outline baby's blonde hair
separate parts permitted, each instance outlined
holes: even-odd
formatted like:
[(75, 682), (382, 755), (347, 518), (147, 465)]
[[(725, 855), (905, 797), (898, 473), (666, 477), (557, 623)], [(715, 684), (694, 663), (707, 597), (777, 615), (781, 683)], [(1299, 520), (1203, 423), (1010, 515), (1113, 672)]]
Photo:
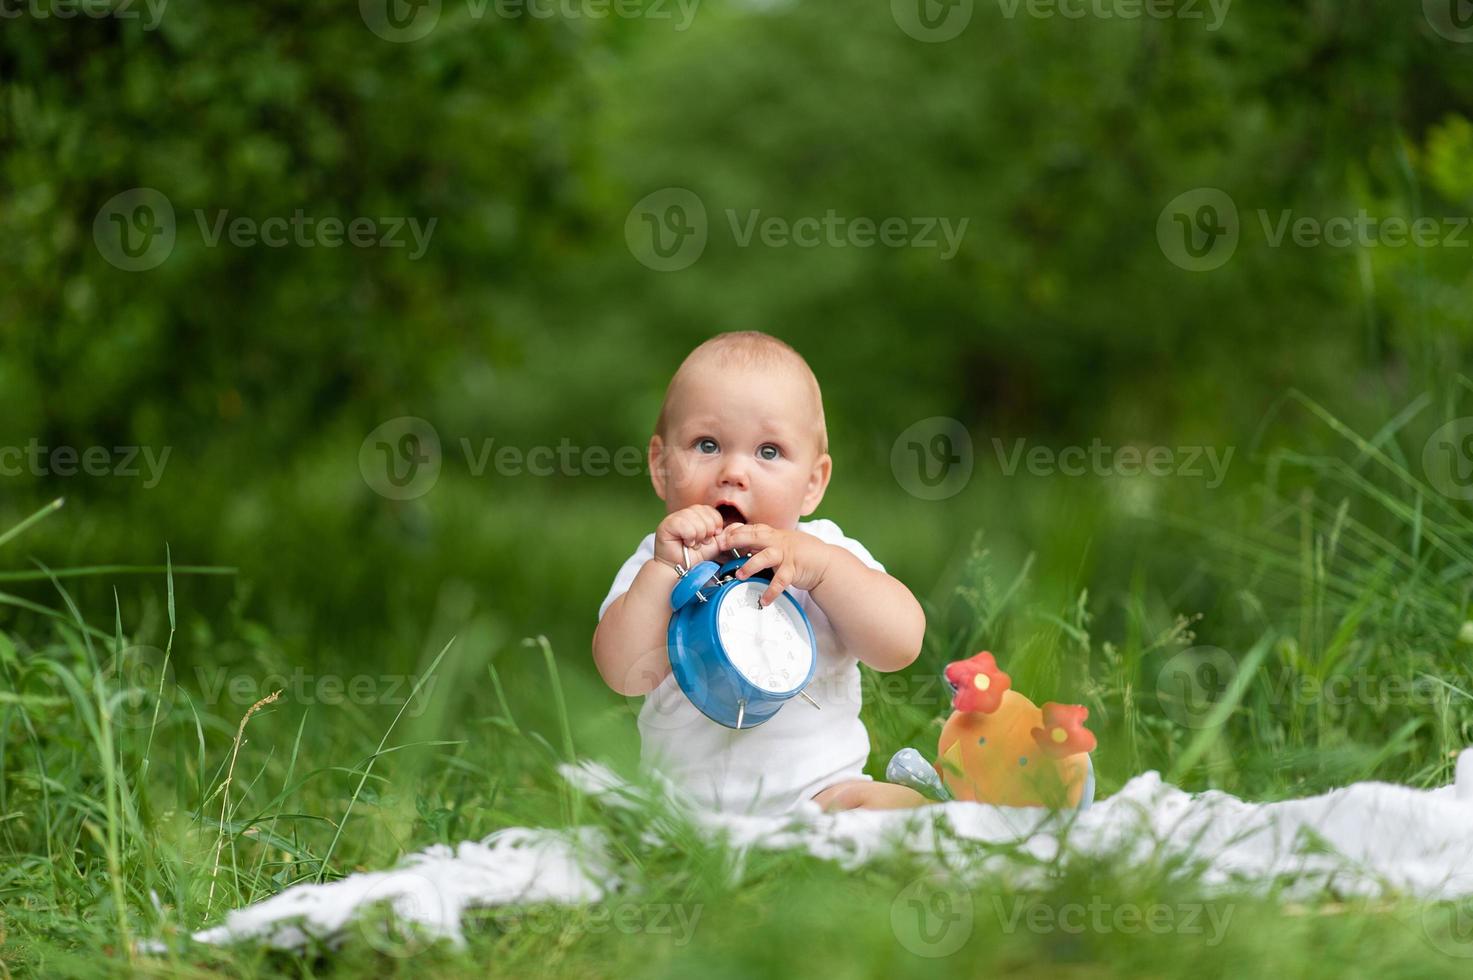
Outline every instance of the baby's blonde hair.
[(721, 333), (698, 345), (682, 362), (668, 385), (654, 431), (663, 440), (667, 440), (669, 409), (673, 394), (683, 376), (707, 360), (714, 359), (719, 363), (741, 367), (760, 366), (776, 366), (791, 367), (798, 371), (810, 387), (815, 411), (814, 421), (819, 453), (828, 453), (828, 443), (821, 388), (807, 361), (789, 344), (764, 332), (747, 330)]

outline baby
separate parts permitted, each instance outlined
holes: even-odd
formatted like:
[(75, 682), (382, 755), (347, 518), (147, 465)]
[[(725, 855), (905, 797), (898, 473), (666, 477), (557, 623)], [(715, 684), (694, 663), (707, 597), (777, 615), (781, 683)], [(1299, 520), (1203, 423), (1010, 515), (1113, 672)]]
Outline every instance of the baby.
[[(780, 340), (754, 331), (715, 336), (688, 355), (669, 384), (648, 452), (652, 483), (668, 514), (622, 566), (602, 607), (593, 642), (594, 659), (604, 681), (621, 696), (647, 695), (639, 715), (642, 761), (706, 806), (723, 811), (782, 813), (810, 799), (826, 810), (920, 806), (926, 799), (908, 787), (873, 780), (862, 771), (871, 746), (860, 717), (860, 661), (884, 673), (907, 667), (919, 654), (925, 627), (924, 612), (909, 590), (830, 520), (799, 521), (819, 507), (832, 470), (819, 383), (801, 355)], [(819, 708), (794, 698), (762, 726), (737, 732), (708, 719), (688, 701), (671, 672), (666, 647), (670, 592), (686, 559), (692, 564), (738, 549), (752, 558), (736, 573), (739, 579), (770, 568), (774, 579), (760, 600), (765, 606), (789, 589), (810, 620), (818, 646), (817, 666), (807, 691)]]

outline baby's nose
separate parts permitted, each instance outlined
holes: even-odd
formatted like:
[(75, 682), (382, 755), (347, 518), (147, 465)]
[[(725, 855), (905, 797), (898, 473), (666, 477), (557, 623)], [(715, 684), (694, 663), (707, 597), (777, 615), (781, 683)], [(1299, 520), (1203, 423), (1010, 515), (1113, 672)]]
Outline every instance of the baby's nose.
[(732, 456), (724, 460), (718, 481), (722, 485), (731, 485), (744, 488), (747, 483), (747, 476), (745, 464), (739, 458)]

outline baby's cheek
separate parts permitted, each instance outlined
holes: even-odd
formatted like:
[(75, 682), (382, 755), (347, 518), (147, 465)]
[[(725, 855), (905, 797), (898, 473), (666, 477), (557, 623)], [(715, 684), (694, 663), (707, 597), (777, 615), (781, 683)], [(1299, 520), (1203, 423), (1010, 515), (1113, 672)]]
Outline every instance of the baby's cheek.
[(680, 496), (689, 496), (698, 485), (700, 480), (700, 468), (697, 462), (682, 454), (678, 454), (672, 458), (668, 458), (666, 470), (666, 481), (670, 492)]

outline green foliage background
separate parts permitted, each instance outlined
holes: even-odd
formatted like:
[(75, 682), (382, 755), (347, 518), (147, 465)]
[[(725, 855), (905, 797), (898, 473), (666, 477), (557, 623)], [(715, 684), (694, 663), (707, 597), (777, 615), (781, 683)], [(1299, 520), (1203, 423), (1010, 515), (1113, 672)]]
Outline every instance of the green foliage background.
[[(1473, 47), (1438, 33), (1427, 5), (1371, 0), (1234, 3), (1217, 31), (1205, 20), (1041, 17), (980, 1), (960, 36), (934, 45), (907, 37), (887, 3), (704, 0), (685, 31), (676, 6), (649, 0), (643, 17), (504, 17), (462, 0), (442, 0), (435, 29), (412, 44), (384, 41), (351, 5), (171, 3), (154, 31), (139, 19), (10, 17), (0, 35), (0, 446), (144, 446), (172, 452), (162, 481), (21, 473), (0, 478), (0, 530), (62, 495), (66, 508), (10, 545), (6, 594), (54, 606), (58, 596), (31, 565), (163, 564), (232, 567), (235, 576), (178, 576), (176, 673), (197, 700), (203, 671), (412, 672), (457, 635), (433, 717), (477, 732), (489, 700), (487, 664), (499, 665), (510, 700), (547, 734), (555, 716), (540, 655), (518, 639), (544, 633), (555, 651), (580, 750), (628, 762), (636, 751), (633, 708), (600, 683), (586, 650), (612, 574), (663, 513), (644, 476), (473, 474), (461, 446), (644, 448), (668, 377), (690, 347), (720, 330), (758, 328), (784, 337), (807, 356), (823, 386), (837, 475), (822, 508), (930, 604), (932, 633), (916, 676), (977, 644), (990, 645), (1040, 698), (1088, 698), (1102, 731), (1102, 787), (1155, 765), (1188, 782), (1284, 796), (1363, 776), (1445, 782), (1449, 748), (1473, 740), (1466, 700), (1431, 711), (1262, 712), (1239, 720), (1248, 755), (1195, 743), (1134, 702), (1170, 652), (1195, 640), (1241, 653), (1272, 632), (1272, 662), (1314, 679), (1341, 663), (1430, 671), (1467, 685), (1465, 573), (1473, 564), (1465, 503), (1424, 496), (1420, 454), (1430, 432), (1465, 411), (1473, 232), (1435, 247), (1303, 247), (1269, 240), (1281, 217), (1461, 218), (1473, 213)], [(726, 214), (767, 216), (967, 219), (962, 249), (740, 247)], [(1008, 475), (997, 455), (1021, 439), (1040, 446), (1207, 446), (1234, 453), (1227, 479)], [(198, 221), (293, 216), (434, 219), (429, 249), (209, 247)], [(373, 492), (357, 465), (365, 436), (400, 415), (428, 419), (446, 450), (440, 482), (424, 497), (398, 503)], [(1238, 206), (1242, 241), (1226, 266), (1199, 274), (1171, 264), (1156, 237), (1163, 207), (1195, 187), (1222, 188)], [(972, 433), (977, 468), (963, 492), (942, 502), (912, 497), (890, 469), (891, 446), (914, 421), (955, 418)], [(637, 262), (624, 236), (631, 207), (668, 186), (697, 193), (710, 218), (707, 249), (690, 268), (662, 273)], [(157, 189), (176, 209), (178, 241), (157, 269), (123, 272), (103, 258), (91, 229), (106, 201), (136, 186)], [(69, 583), (88, 621), (112, 624), (114, 596), (135, 639), (162, 647), (167, 631), (161, 578), (109, 575)], [(384, 730), (384, 709), (282, 703), (284, 733), (305, 717), (324, 757)], [(878, 761), (903, 742), (925, 746), (932, 709), (867, 708)], [(47, 616), (0, 603), (10, 664), (50, 642)], [(535, 766), (492, 734), (467, 751), (524, 783)], [(1031, 612), (1004, 614), (1003, 585), (1026, 576)], [(442, 838), (469, 832), (449, 808), (424, 821)], [(241, 713), (216, 703), (212, 752)], [(1336, 552), (1345, 527), (1369, 550)], [(367, 842), (349, 858), (383, 859)], [(1381, 456), (1411, 476), (1390, 480)]]
[[(1466, 217), (1473, 204), (1473, 35), (1446, 30), (1463, 6), (1369, 0), (1232, 3), (1218, 26), (1210, 4), (1177, 2), (1169, 19), (1062, 15), (1055, 6), (978, 1), (957, 37), (925, 44), (902, 30), (905, 2), (639, 1), (637, 17), (507, 16), (471, 0), (393, 7), (438, 18), (422, 40), (395, 44), (371, 29), (376, 4), (168, 2), (155, 26), (146, 7), (105, 0), (92, 9), (136, 16), (58, 18), (36, 0), (0, 21), (0, 448), (143, 446), (170, 453), (162, 480), (28, 473), (0, 476), (0, 535), (58, 496), (66, 507), (0, 546), (0, 894), (9, 904), (4, 956), (32, 969), (95, 969), (130, 936), (193, 928), (300, 879), (388, 865), (404, 852), (513, 825), (585, 818), (550, 771), (569, 751), (626, 765), (636, 756), (635, 700), (610, 693), (587, 655), (597, 607), (616, 569), (663, 513), (644, 475), (474, 473), (463, 447), (644, 449), (669, 375), (691, 347), (720, 330), (756, 328), (782, 336), (807, 356), (823, 385), (836, 475), (822, 508), (927, 602), (930, 634), (898, 697), (866, 702), (874, 774), (900, 744), (931, 750), (944, 705), (907, 696), (949, 659), (990, 647), (1029, 695), (1089, 704), (1102, 792), (1151, 767), (1175, 782), (1262, 798), (1302, 795), (1361, 778), (1445, 784), (1455, 750), (1473, 743), (1472, 517), (1422, 469), (1430, 433), (1469, 410), (1473, 232), (1431, 247), (1273, 243), (1283, 219)], [(810, 900), (784, 906), (797, 864), (759, 867), (753, 892), (731, 893), (718, 861), (640, 856), (652, 892), (768, 916), (803, 934), (752, 953), (718, 929), (665, 968), (731, 954), (735, 970), (846, 947), (856, 975), (895, 955), (880, 925), (854, 945), (848, 922), (872, 922), (893, 890), (883, 870), (863, 879), (804, 868)], [(966, 219), (961, 249), (741, 246), (730, 227), (753, 216)], [(420, 677), (453, 635), (428, 697), (393, 730), (393, 755), (369, 756), (395, 718), (391, 703), (331, 703), (297, 688), (253, 718), (235, 784), (224, 775), (248, 702), (219, 694), (222, 677), (266, 694), (274, 675)], [(211, 245), (202, 230), (220, 217), (288, 218), (433, 219), (429, 250)], [(1021, 439), (1029, 446), (1207, 447), (1232, 459), (1222, 487), (1197, 477), (1029, 475), (1002, 464)], [(377, 494), (358, 466), (368, 433), (402, 415), (433, 424), (445, 453), (435, 489), (408, 502)], [(639, 262), (625, 234), (632, 207), (671, 186), (695, 192), (710, 218), (707, 248), (690, 268), (661, 273)], [(122, 271), (98, 249), (93, 222), (115, 195), (143, 186), (165, 195), (176, 213), (176, 245), (156, 269)], [(1229, 262), (1207, 273), (1178, 268), (1156, 238), (1168, 202), (1208, 186), (1236, 203), (1242, 237)], [(902, 431), (940, 415), (971, 432), (976, 468), (961, 493), (939, 502), (912, 496), (890, 463)], [(1218, 724), (1183, 726), (1158, 687), (1180, 651), (1207, 643), (1231, 652), (1246, 679)], [(1281, 930), (1277, 947), (1253, 926), (1234, 935), (1235, 956), (1362, 964), (1362, 918), (1288, 925), (1272, 900), (1251, 914)], [(169, 648), (176, 688), (147, 728), (112, 731), (103, 707), (125, 643)], [(1291, 695), (1345, 674), (1422, 685), (1413, 701), (1378, 688), (1347, 703)], [(533, 942), (510, 952), (494, 935), (477, 937), (483, 961), (554, 973), (567, 950)], [(229, 576), (101, 573), (48, 582), (45, 570), (164, 564), (228, 567)], [(640, 943), (578, 947), (588, 969), (645, 964)], [(1061, 892), (1120, 891), (1133, 870), (1074, 869)], [(1041, 943), (1012, 936), (981, 946), (1011, 970)], [(1131, 945), (1148, 973), (1171, 955)], [(1176, 894), (1171, 868), (1140, 888)]]
[[(643, 446), (668, 373), (691, 346), (720, 329), (761, 328), (787, 338), (809, 357), (824, 384), (838, 471), (826, 509), (926, 595), (976, 527), (1010, 555), (1036, 550), (1076, 587), (1107, 584), (1139, 561), (1108, 516), (1110, 482), (1036, 489), (999, 475), (991, 441), (1237, 446), (1236, 486), (1255, 476), (1247, 457), (1274, 400), (1291, 384), (1360, 422), (1443, 383), (1467, 346), (1468, 251), (1268, 247), (1258, 215), (1460, 215), (1473, 208), (1473, 48), (1440, 38), (1413, 6), (1376, 2), (1234, 5), (1217, 32), (1203, 20), (1012, 18), (985, 4), (957, 40), (924, 45), (903, 34), (887, 7), (706, 2), (683, 32), (677, 19), (504, 19), (450, 2), (427, 39), (400, 45), (376, 37), (352, 11), (294, 4), (170, 5), (154, 32), (134, 20), (11, 20), (0, 40), (2, 443), (173, 447), (166, 478), (153, 490), (123, 479), (7, 477), (0, 517), (11, 522), (54, 495), (69, 497), (68, 516), (31, 544), (48, 563), (156, 561), (168, 541), (178, 562), (237, 566), (253, 597), (245, 607), (304, 657), (371, 638), (369, 659), (412, 658), (447, 587), (512, 635), (545, 631), (576, 662), (611, 572), (661, 513), (643, 478), (471, 477), (456, 444)], [(725, 210), (766, 215), (948, 216), (970, 222), (961, 252), (947, 263), (926, 249), (736, 247)], [(438, 221), (429, 250), (206, 247), (194, 211), (213, 221), (222, 208), (234, 216), (414, 216)], [(936, 414), (961, 419), (978, 442), (979, 473), (964, 495), (941, 504), (911, 500), (888, 474), (889, 446), (910, 422)], [(428, 498), (402, 504), (378, 498), (356, 473), (357, 447), (370, 429), (400, 414), (430, 419), (446, 447), (446, 475)], [(632, 260), (622, 229), (633, 202), (666, 185), (694, 189), (711, 215), (711, 244), (691, 269), (661, 274)], [(1165, 261), (1154, 228), (1165, 202), (1196, 186), (1223, 187), (1239, 205), (1243, 239), (1231, 263), (1207, 275)], [(110, 196), (137, 185), (160, 189), (178, 213), (178, 243), (162, 267), (139, 274), (112, 268), (94, 246), (91, 220)], [(1162, 481), (1152, 500), (1203, 504), (1200, 481)], [(235, 587), (192, 583), (188, 605), (208, 611)]]
[[(958, 39), (925, 45), (901, 32), (886, 5), (704, 2), (686, 31), (676, 18), (502, 18), (447, 0), (434, 31), (414, 44), (382, 41), (352, 10), (284, 3), (171, 5), (152, 32), (135, 19), (11, 19), (0, 37), (0, 337), (0, 444), (171, 446), (167, 475), (156, 489), (118, 478), (6, 477), (0, 509), (7, 524), (61, 494), (68, 512), (27, 541), (48, 564), (157, 562), (167, 541), (178, 563), (236, 566), (239, 578), (181, 584), (203, 623), (225, 608), (266, 625), (288, 661), (415, 663), (447, 602), (499, 637), (548, 633), (590, 699), (601, 695), (582, 654), (611, 572), (661, 513), (642, 477), (472, 477), (457, 444), (644, 446), (667, 376), (691, 345), (724, 328), (768, 329), (804, 351), (824, 383), (838, 472), (826, 507), (922, 595), (941, 595), (975, 529), (1014, 566), (1031, 550), (1062, 601), (1089, 585), (1103, 597), (1141, 567), (1175, 577), (1189, 559), (1125, 516), (1174, 508), (1198, 516), (1256, 478), (1265, 440), (1321, 438), (1304, 414), (1272, 410), (1290, 385), (1371, 429), (1419, 393), (1449, 406), (1448, 381), (1468, 346), (1468, 250), (1268, 247), (1262, 222), (1280, 215), (1461, 215), (1473, 208), (1473, 47), (1442, 38), (1414, 5), (1377, 2), (1233, 5), (1224, 21), (1007, 16), (983, 3)], [(1047, 444), (1215, 445), (1239, 451), (1228, 487), (1209, 493), (1195, 480), (1161, 480), (1121, 497), (1122, 480), (1033, 480), (1000, 474), (992, 439)], [(949, 262), (924, 249), (737, 247), (726, 210), (767, 215), (946, 216), (970, 221), (961, 251)], [(413, 216), (438, 222), (427, 255), (391, 249), (207, 247), (197, 222), (231, 216)], [(964, 494), (941, 503), (911, 499), (889, 474), (889, 447), (910, 422), (939, 414), (963, 421), (978, 444), (978, 472)], [(361, 439), (380, 422), (404, 414), (430, 419), (446, 448), (445, 475), (427, 498), (399, 504), (373, 494), (355, 467)], [(711, 244), (693, 268), (662, 274), (633, 260), (622, 231), (633, 202), (667, 185), (694, 189), (711, 215)], [(1154, 231), (1165, 202), (1199, 185), (1226, 189), (1243, 218), (1240, 250), (1222, 270), (1191, 274), (1165, 260)], [(104, 201), (138, 185), (164, 192), (178, 213), (178, 243), (161, 267), (132, 274), (104, 261), (89, 230)], [(1178, 608), (1210, 610), (1216, 587), (1196, 579)]]

